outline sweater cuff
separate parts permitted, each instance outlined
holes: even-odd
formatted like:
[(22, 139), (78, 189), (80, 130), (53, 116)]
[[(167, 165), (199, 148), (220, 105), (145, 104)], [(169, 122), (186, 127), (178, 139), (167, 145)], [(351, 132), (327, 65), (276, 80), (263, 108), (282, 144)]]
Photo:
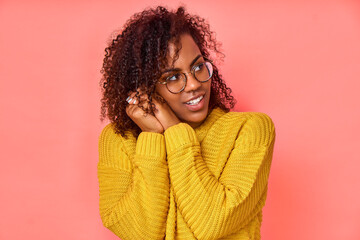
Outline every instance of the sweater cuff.
[(164, 158), (165, 159), (166, 152), (165, 147), (164, 135), (160, 134), (161, 133), (145, 132), (141, 132), (138, 137), (137, 139), (136, 148), (136, 154), (142, 156), (152, 157), (156, 159), (160, 158)]
[(189, 125), (185, 123), (180, 123), (175, 125), (168, 128), (164, 133), (166, 145), (166, 150), (168, 154), (173, 152), (173, 151), (179, 147), (184, 145), (189, 144), (193, 145), (198, 143), (197, 137), (194, 129)]

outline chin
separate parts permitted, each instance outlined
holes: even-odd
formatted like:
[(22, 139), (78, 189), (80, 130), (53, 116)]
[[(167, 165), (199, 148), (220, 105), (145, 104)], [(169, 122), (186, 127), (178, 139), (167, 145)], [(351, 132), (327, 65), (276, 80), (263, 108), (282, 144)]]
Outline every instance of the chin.
[(204, 122), (207, 117), (208, 113), (208, 105), (207, 107), (200, 111), (192, 112), (188, 112), (190, 113), (186, 114), (186, 118), (181, 119), (181, 121), (187, 123), (192, 127), (194, 128), (199, 126)]

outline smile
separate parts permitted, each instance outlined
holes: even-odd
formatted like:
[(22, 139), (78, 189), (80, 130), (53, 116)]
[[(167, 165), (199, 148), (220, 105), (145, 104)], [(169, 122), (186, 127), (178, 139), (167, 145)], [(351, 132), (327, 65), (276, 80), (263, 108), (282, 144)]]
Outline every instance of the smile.
[(197, 104), (203, 99), (204, 95), (203, 95), (199, 97), (190, 101), (189, 101), (184, 104), (191, 105), (196, 105)]

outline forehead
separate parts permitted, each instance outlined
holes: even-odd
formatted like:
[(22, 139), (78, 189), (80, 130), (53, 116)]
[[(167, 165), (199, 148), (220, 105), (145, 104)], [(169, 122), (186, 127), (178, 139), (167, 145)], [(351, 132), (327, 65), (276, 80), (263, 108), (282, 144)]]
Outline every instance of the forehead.
[(193, 39), (191, 35), (187, 34), (184, 34), (180, 36), (179, 42), (179, 46), (175, 46), (174, 42), (169, 43), (169, 51), (168, 62), (170, 65), (173, 61), (175, 55), (175, 51), (176, 51), (178, 47), (181, 47), (178, 54), (178, 59), (174, 62), (174, 66), (180, 66), (184, 64), (190, 64), (194, 58), (195, 58), (201, 53), (199, 48)]

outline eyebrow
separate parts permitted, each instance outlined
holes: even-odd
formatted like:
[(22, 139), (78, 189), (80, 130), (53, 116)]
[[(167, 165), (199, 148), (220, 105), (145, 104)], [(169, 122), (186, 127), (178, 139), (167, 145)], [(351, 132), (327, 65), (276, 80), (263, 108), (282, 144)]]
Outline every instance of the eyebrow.
[[(202, 55), (200, 54), (194, 58), (190, 64), (190, 68), (192, 68), (192, 67), (201, 56), (202, 58)], [(165, 73), (175, 71), (181, 71), (181, 69), (179, 68), (170, 68), (172, 69), (167, 69), (162, 72)]]

